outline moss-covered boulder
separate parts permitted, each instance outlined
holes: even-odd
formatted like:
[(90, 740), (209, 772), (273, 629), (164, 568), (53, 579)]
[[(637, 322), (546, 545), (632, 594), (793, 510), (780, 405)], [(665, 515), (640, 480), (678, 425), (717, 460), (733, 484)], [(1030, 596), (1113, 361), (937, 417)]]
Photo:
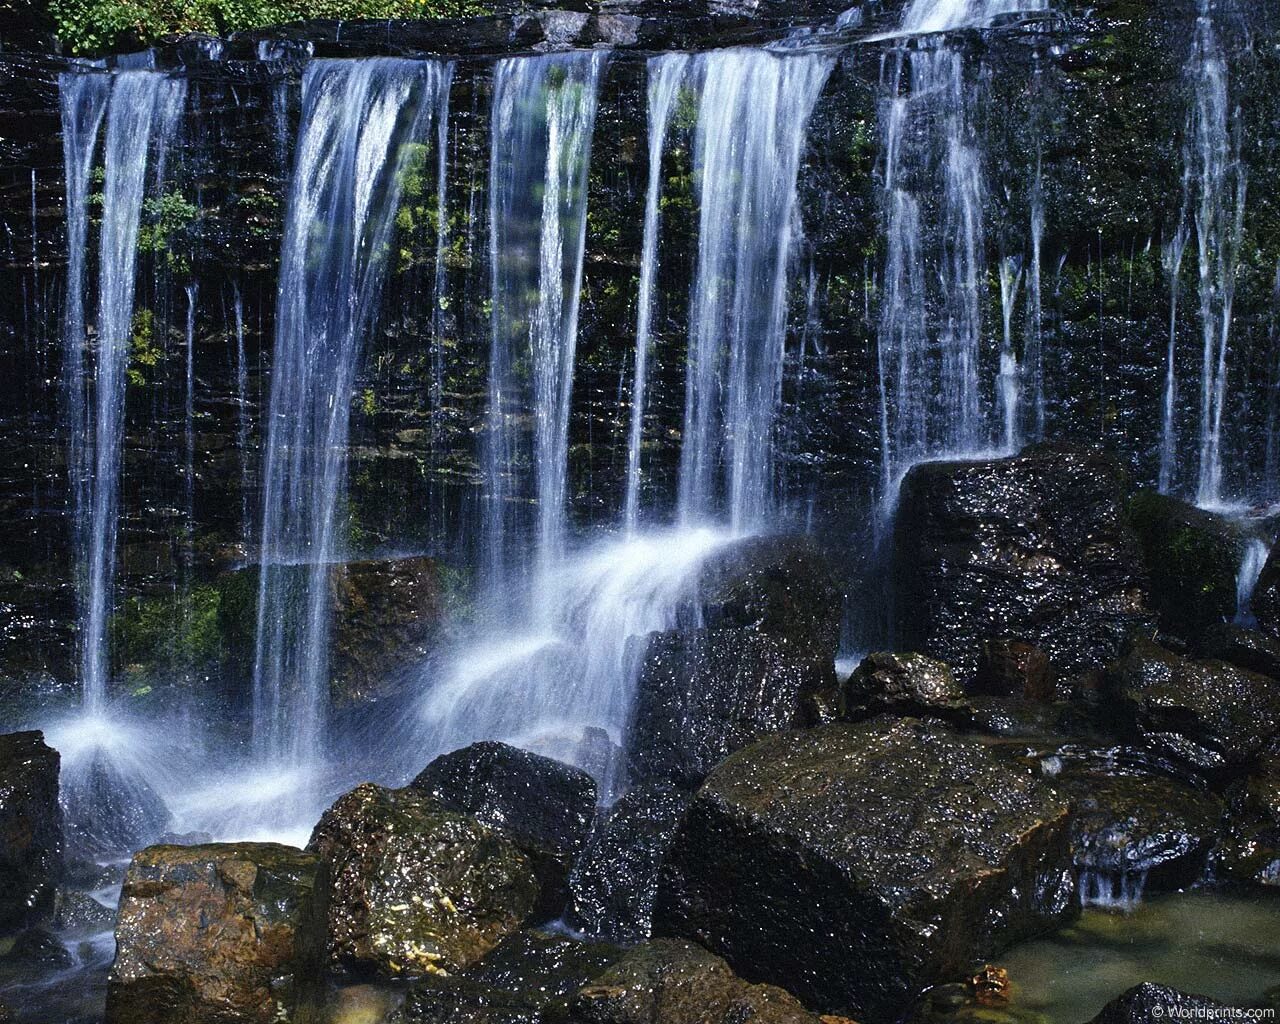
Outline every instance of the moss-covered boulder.
[(528, 856), (538, 876), (541, 894), (540, 914), (548, 919), (559, 916), (566, 904), (568, 875), (586, 840), (596, 815), (597, 787), (591, 776), (581, 769), (500, 742), (480, 742), (437, 758), (413, 780), (410, 786), (431, 796), (449, 810), (470, 815), (508, 837)]
[(324, 964), (327, 882), (324, 864), (314, 855), (276, 844), (213, 844), (193, 847), (155, 846), (135, 854), (123, 887), (116, 930), (117, 954), (109, 981), (106, 1016), (107, 1024), (220, 1024), (232, 1020), (246, 1024), (274, 1024), (284, 1018), (301, 1023), (314, 1019)]
[(1141, 546), (1150, 585), (1150, 598), (1164, 629), (1184, 638), (1192, 639), (1206, 629), (1232, 619), (1236, 615), (1238, 577), (1250, 533), (1240, 520), (1206, 511), (1170, 496), (1146, 490), (1138, 492), (1128, 503), (1128, 517)]
[(1140, 550), (1125, 513), (1126, 475), (1113, 457), (1088, 449), (1043, 444), (1015, 457), (990, 461), (928, 463), (914, 467), (902, 482), (894, 540), (897, 638), (900, 646), (946, 660), (966, 686), (974, 678), (983, 641), (1013, 637), (1042, 648), (1059, 674), (1071, 676), (1107, 663), (1120, 653), (1132, 632), (1150, 627)]
[(815, 1009), (866, 1019), (895, 1019), (924, 986), (961, 973), (976, 959), (1070, 919), (1076, 910), (1068, 802), (1043, 781), (1038, 772), (936, 722), (880, 719), (858, 725), (835, 725), (772, 736), (732, 756), (711, 774), (692, 803), (661, 875), (655, 925), (658, 932), (692, 938), (722, 956), (743, 976), (781, 984)]
[(0, 931), (18, 928), (49, 913), (53, 908), (56, 887), (63, 872), (63, 818), (59, 800), (60, 755), (45, 744), (42, 732), (31, 731), (0, 735)]
[(1108, 669), (1108, 685), (1139, 735), (1151, 747), (1198, 770), (1218, 777), (1244, 774), (1280, 730), (1280, 687), (1270, 678), (1224, 662), (1184, 658), (1148, 640), (1135, 641), (1127, 654)]
[[(330, 695), (337, 709), (381, 695), (393, 681), (395, 671), (431, 653), (445, 626), (447, 600), (440, 565), (428, 556), (398, 559), (337, 563), (329, 571), (329, 601), (332, 609)], [(257, 565), (224, 574), (218, 581), (218, 622), (223, 641), (223, 671), (229, 679), (252, 679), (260, 574)], [(268, 571), (284, 576), (282, 587), (291, 597), (287, 602), (286, 634), (298, 628), (304, 617), (308, 566), (275, 566)]]
[(330, 957), (339, 966), (368, 969), (393, 977), (456, 972), (480, 959), (529, 918), (538, 902), (538, 886), (532, 864), (513, 842), (473, 818), (447, 810), (430, 796), (413, 789), (392, 790), (366, 783), (342, 797), (322, 816), (308, 845), (331, 869), (328, 939)]
[(582, 1024), (736, 1024), (747, 1021), (757, 1024), (819, 1024), (819, 1019), (804, 1008), (793, 995), (773, 985), (749, 983), (736, 976), (724, 960), (689, 942), (662, 938), (637, 947), (574, 996), (570, 1005), (573, 1020)]

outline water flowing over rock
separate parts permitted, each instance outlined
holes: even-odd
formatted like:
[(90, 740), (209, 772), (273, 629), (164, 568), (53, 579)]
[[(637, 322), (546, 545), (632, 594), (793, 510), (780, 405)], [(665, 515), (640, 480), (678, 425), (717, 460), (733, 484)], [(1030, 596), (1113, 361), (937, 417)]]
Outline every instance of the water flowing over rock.
[(1150, 627), (1139, 548), (1124, 516), (1124, 477), (1114, 460), (1093, 452), (1046, 446), (1033, 448), (1012, 459), (967, 463), (935, 463), (918, 466), (904, 479), (895, 538), (897, 644), (947, 660), (964, 682), (973, 677), (982, 640), (1017, 639), (1042, 647), (1059, 673), (1069, 675), (1100, 666), (1119, 654), (1131, 633)]
[(52, 910), (56, 886), (63, 871), (63, 846), (62, 813), (58, 800), (59, 786), (59, 754), (47, 746), (37, 731), (0, 736), (0, 894), (0, 929), (8, 930), (46, 914)]
[(539, 879), (542, 914), (548, 919), (558, 917), (566, 904), (568, 875), (586, 840), (596, 813), (597, 785), (587, 772), (501, 743), (479, 743), (434, 760), (410, 785), (440, 802), (447, 809), (472, 816), (511, 839), (530, 860)]
[(1069, 848), (1069, 804), (1027, 769), (1004, 762), (983, 743), (958, 736), (941, 726), (906, 720), (779, 734), (734, 755), (713, 772), (693, 801), (661, 878), (655, 924), (661, 933), (689, 936), (721, 954), (745, 976), (775, 981), (822, 1011), (892, 1020), (924, 986), (962, 972), (971, 960), (1070, 919), (1075, 905), (1075, 883)]
[(107, 1024), (211, 1024), (232, 1019), (250, 1024), (271, 1024), (285, 1017), (305, 1022), (317, 1011), (325, 956), (325, 926), (328, 889), (324, 866), (314, 855), (276, 844), (153, 846), (135, 855), (124, 884), (116, 932), (118, 951), (108, 988)]
[(371, 969), (393, 977), (455, 972), (480, 959), (504, 938), (518, 930), (535, 909), (539, 887), (531, 864), (513, 843), (475, 819), (449, 811), (427, 795), (413, 789), (390, 790), (366, 783), (341, 798), (322, 817), (308, 846), (331, 868), (332, 888), (329, 904), (328, 942), (331, 959), (340, 966)]
[[(345, 451), (357, 358), (378, 314), (387, 261), (386, 250), (404, 176), (407, 144), (427, 136), (434, 112), (447, 96), (452, 66), (438, 62), (379, 59), (356, 62), (316, 61), (308, 66), (303, 85), (303, 111), (283, 240), (273, 376), (264, 467), (257, 633), (254, 661), (254, 739), (259, 757), (299, 762), (313, 757), (324, 731), (331, 608), (328, 599), (329, 565), (346, 547), (339, 530), (339, 497), (345, 485)], [(295, 635), (285, 633), (292, 601), (291, 574), (278, 566), (306, 563), (305, 613)]]

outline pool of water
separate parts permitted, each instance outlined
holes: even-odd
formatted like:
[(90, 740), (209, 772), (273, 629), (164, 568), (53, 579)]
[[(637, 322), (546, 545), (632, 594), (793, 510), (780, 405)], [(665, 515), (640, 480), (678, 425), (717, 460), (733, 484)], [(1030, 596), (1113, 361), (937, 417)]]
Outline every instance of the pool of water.
[(1206, 890), (1152, 898), (1128, 912), (1087, 909), (1074, 925), (1050, 937), (1017, 947), (995, 962), (1007, 969), (1013, 988), (1009, 1010), (1012, 1017), (1051, 1024), (1085, 1024), (1118, 994), (1143, 982), (1156, 982), (1239, 1006), (1273, 1006), (1280, 1000), (1280, 897), (1264, 893), (1245, 897)]

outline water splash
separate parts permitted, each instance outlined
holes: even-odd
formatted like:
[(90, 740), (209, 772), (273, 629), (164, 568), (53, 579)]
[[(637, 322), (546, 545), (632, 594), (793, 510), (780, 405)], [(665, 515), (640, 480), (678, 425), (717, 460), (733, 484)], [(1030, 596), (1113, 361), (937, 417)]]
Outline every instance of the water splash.
[(638, 527), (641, 481), (641, 453), (651, 340), (651, 327), (658, 266), (658, 239), (660, 226), (662, 189), (662, 161), (671, 118), (680, 86), (687, 73), (691, 58), (685, 54), (665, 54), (648, 61), (648, 129), (649, 133), (648, 176), (638, 306), (636, 345), (628, 446), (628, 466), (624, 516), (625, 528), (632, 533)]
[(1255, 629), (1257, 623), (1253, 615), (1251, 605), (1256, 586), (1270, 554), (1270, 546), (1261, 539), (1253, 538), (1246, 543), (1237, 577), (1237, 612), (1234, 620), (1235, 624)]
[[(438, 62), (380, 58), (354, 61), (320, 60), (308, 64), (303, 83), (303, 112), (283, 243), (264, 469), (257, 630), (254, 661), (254, 746), (259, 758), (296, 765), (311, 761), (321, 747), (327, 703), (329, 632), (329, 565), (343, 553), (339, 505), (346, 478), (346, 445), (357, 361), (376, 316), (388, 261), (390, 239), (410, 142), (426, 137), (439, 95), (450, 80), (448, 66)], [(306, 565), (300, 587), (298, 573), (281, 567), (292, 564)]]

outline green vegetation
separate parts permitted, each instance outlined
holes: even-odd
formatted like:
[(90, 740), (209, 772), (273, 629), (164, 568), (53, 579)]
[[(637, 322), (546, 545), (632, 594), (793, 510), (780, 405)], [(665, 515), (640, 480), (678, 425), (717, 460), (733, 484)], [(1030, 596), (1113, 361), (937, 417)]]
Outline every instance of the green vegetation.
[(221, 647), (219, 625), (220, 594), (216, 587), (204, 585), (182, 593), (129, 598), (112, 619), (111, 628), (113, 645), (135, 696), (147, 696), (155, 682), (173, 682), (212, 671), (218, 660)]
[(49, 10), (63, 44), (77, 54), (99, 53), (123, 45), (147, 44), (167, 34), (194, 32), (224, 34), (239, 30), (256, 29), (310, 19), (427, 19), (470, 16), (487, 13), (487, 8), (476, 0), (50, 0)]
[(140, 387), (147, 385), (149, 374), (158, 364), (163, 353), (155, 338), (154, 313), (149, 309), (144, 307), (137, 310), (133, 319), (133, 327), (130, 364), (127, 370), (127, 377), (130, 384)]
[(178, 253), (175, 243), (197, 219), (200, 210), (177, 191), (146, 199), (143, 206), (144, 223), (139, 227), (138, 246), (140, 252), (151, 253), (164, 260), (169, 269), (184, 272), (190, 272), (190, 261)]

